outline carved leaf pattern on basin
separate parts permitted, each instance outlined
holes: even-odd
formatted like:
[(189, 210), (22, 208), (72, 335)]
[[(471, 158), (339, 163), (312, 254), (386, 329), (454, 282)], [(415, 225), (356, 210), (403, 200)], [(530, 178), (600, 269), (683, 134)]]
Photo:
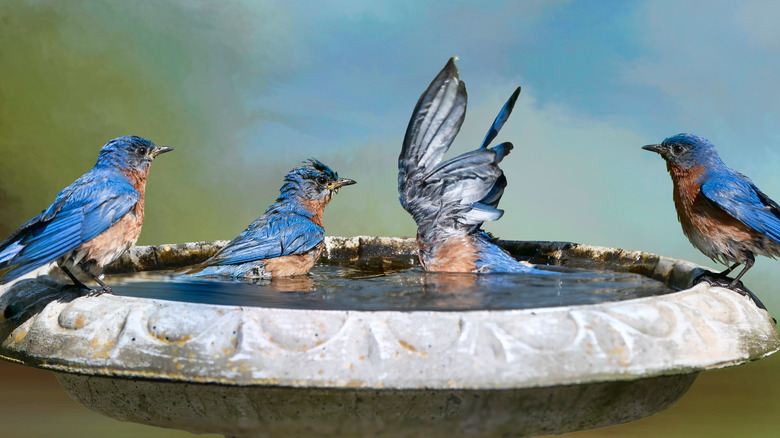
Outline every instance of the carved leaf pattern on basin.
[(197, 338), (214, 325), (219, 324), (223, 317), (229, 313), (221, 309), (206, 308), (197, 312), (187, 311), (173, 305), (162, 305), (151, 312), (147, 319), (146, 328), (150, 336), (160, 342), (169, 343), (183, 343)]
[(338, 334), (344, 325), (346, 317), (339, 313), (323, 313), (313, 314), (302, 311), (299, 318), (290, 318), (288, 313), (269, 313), (260, 317), (260, 326), (264, 335), (269, 342), (282, 349), (300, 352), (305, 352), (326, 342)]
[[(703, 365), (702, 356), (719, 363), (748, 358), (737, 341), (723, 342), (724, 338), (739, 340), (760, 329), (775, 330), (767, 314), (737, 294), (717, 288), (700, 287), (664, 296), (623, 302), (529, 311), (398, 312), (314, 311), (217, 306), (105, 296), (75, 299), (67, 303), (51, 301), (32, 324), (19, 325), (39, 337), (46, 336), (46, 342), (13, 343), (14, 333), (2, 341), (2, 353), (23, 359), (34, 350), (37, 358), (55, 354), (57, 359), (101, 373), (125, 367), (146, 376), (182, 371), (181, 360), (197, 358), (198, 368), (198, 381), (221, 381), (221, 362), (215, 359), (242, 362), (248, 372), (231, 374), (231, 378), (249, 385), (253, 376), (269, 377), (276, 367), (291, 382), (307, 381), (347, 382), (359, 386), (380, 386), (393, 379), (409, 386), (447, 384), (450, 375), (473, 375), (490, 385), (533, 378), (537, 384), (545, 384), (553, 366), (561, 367), (571, 381), (612, 373), (624, 373), (629, 368), (650, 364), (660, 370), (662, 366), (689, 368)], [(419, 367), (440, 370), (439, 376), (417, 377), (405, 367), (412, 363)], [(336, 377), (321, 377), (324, 363), (339, 364)], [(94, 354), (84, 354), (97, 339), (99, 348)], [(111, 354), (121, 345), (121, 354)], [(778, 339), (770, 339), (776, 349)], [(320, 362), (310, 365), (316, 356)]]
[(742, 317), (739, 306), (733, 305), (736, 299), (746, 298), (734, 293), (734, 296), (728, 296), (728, 300), (725, 295), (705, 294), (689, 297), (685, 300), (688, 307), (702, 313), (702, 316), (726, 324), (732, 324), (738, 321)]
[(437, 353), (452, 347), (461, 335), (462, 325), (462, 319), (450, 316), (438, 318), (436, 323), (426, 323), (418, 317), (414, 317), (411, 313), (401, 313), (395, 318), (387, 320), (387, 325), (399, 346), (412, 352), (425, 355)]
[(618, 320), (636, 330), (646, 335), (654, 337), (667, 337), (673, 334), (677, 326), (677, 317), (672, 308), (663, 303), (654, 304), (646, 303), (631, 303), (618, 306), (605, 312), (609, 316)]
[(105, 320), (105, 316), (111, 314), (122, 313), (126, 314), (127, 308), (125, 304), (115, 301), (107, 301), (100, 309), (100, 311), (94, 311), (94, 307), (87, 300), (81, 299), (75, 299), (67, 304), (58, 315), (57, 321), (60, 327), (71, 330), (83, 329), (93, 323)]
[(504, 322), (499, 326), (518, 341), (535, 350), (544, 351), (556, 351), (565, 349), (571, 346), (577, 338), (581, 328), (573, 318), (569, 312), (561, 311), (547, 312), (543, 317), (537, 314), (520, 316), (510, 321)]

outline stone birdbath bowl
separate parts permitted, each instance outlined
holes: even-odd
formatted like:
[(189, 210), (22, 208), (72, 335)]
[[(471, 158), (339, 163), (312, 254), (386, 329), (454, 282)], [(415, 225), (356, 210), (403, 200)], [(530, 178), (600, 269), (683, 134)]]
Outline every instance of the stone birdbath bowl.
[[(0, 358), (53, 372), (69, 395), (92, 410), (117, 419), (201, 433), (219, 433), (229, 436), (535, 436), (608, 426), (649, 416), (671, 406), (687, 391), (700, 371), (737, 365), (769, 355), (780, 349), (780, 339), (772, 317), (748, 297), (704, 283), (690, 285), (703, 269), (690, 263), (646, 253), (560, 242), (501, 242), (515, 256), (548, 265), (632, 273), (658, 280), (658, 292), (614, 300), (600, 300), (598, 290), (590, 303), (510, 308), (369, 310), (212, 304), (117, 295), (88, 296), (47, 276), (20, 280), (0, 289)], [(414, 270), (416, 243), (411, 239), (355, 237), (327, 239), (322, 265)], [(145, 271), (168, 270), (202, 261), (225, 242), (137, 247), (111, 267), (114, 273)], [(419, 282), (426, 282), (426, 274), (419, 272)]]

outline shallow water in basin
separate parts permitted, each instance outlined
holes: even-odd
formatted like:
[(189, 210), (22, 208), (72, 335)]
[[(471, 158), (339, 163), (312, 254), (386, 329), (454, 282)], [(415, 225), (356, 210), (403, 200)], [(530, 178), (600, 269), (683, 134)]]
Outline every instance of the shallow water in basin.
[(165, 272), (150, 272), (110, 276), (105, 278), (117, 295), (211, 304), (306, 309), (356, 310), (463, 310), (518, 309), (586, 304), (629, 299), (674, 292), (660, 282), (637, 274), (608, 271), (591, 271), (555, 266), (553, 274), (465, 274), (425, 273), (418, 267), (400, 270), (381, 271), (329, 266), (317, 266), (307, 276), (251, 281), (191, 277)]

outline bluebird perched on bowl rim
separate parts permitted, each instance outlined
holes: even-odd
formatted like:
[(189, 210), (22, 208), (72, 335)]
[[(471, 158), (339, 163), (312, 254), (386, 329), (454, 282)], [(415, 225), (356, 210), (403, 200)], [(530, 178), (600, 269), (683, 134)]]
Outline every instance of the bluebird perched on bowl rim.
[(417, 238), (421, 265), (425, 270), (444, 272), (519, 272), (548, 273), (519, 262), (495, 244), (494, 239), (480, 228), (484, 221), (497, 220), (504, 214), (497, 206), (507, 182), (499, 163), (514, 147), (507, 141), (489, 149), (489, 144), (497, 135), (509, 116), (520, 92), (518, 86), (499, 113), (479, 148), (446, 161), (440, 162), (459, 131), (465, 117), (467, 98), (465, 85), (459, 78), (455, 58), (451, 58), (418, 100), (408, 126), (399, 158), (398, 190), (400, 203), (413, 217), (418, 227)]
[(731, 169), (724, 164), (712, 143), (705, 139), (691, 134), (683, 133), (665, 139), (662, 143), (643, 146), (643, 149), (658, 153), (665, 160), (673, 182), (673, 197), (679, 220), (685, 234), (694, 246), (714, 261), (725, 264), (729, 267), (718, 275), (724, 277), (740, 265), (745, 265), (741, 272), (728, 284), (728, 288), (734, 290), (742, 277), (754, 264), (756, 254), (774, 258), (780, 254), (780, 206), (755, 186), (749, 178)]
[(0, 279), (4, 282), (9, 282), (35, 269), (55, 261), (77, 286), (88, 289), (73, 273), (83, 273), (95, 280), (103, 289), (90, 294), (111, 293), (110, 287), (99, 278), (104, 267), (116, 259), (136, 242), (140, 234), (144, 216), (145, 186), (151, 162), (160, 154), (174, 150), (170, 147), (157, 146), (149, 140), (135, 136), (123, 136), (111, 140), (102, 147), (94, 167), (60, 192), (50, 206), (24, 224), (0, 244), (0, 270), (8, 269)]
[(307, 274), (316, 262), (324, 247), (324, 230), (322, 220), (325, 207), (340, 187), (356, 184), (354, 180), (338, 177), (337, 173), (316, 159), (311, 159), (287, 173), (278, 198), (265, 212), (236, 237), (209, 259), (185, 271), (185, 275), (258, 279)]

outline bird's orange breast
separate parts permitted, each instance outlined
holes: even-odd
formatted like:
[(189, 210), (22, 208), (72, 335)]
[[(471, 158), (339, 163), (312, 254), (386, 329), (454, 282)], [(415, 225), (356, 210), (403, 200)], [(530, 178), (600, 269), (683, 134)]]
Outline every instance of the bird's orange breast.
[[(750, 228), (708, 200), (701, 192), (702, 178), (706, 169), (703, 164), (689, 169), (683, 169), (673, 166), (669, 167), (674, 186), (673, 197), (679, 220), (685, 234), (694, 245), (710, 257), (717, 258), (713, 246), (725, 247), (731, 245), (735, 242), (753, 242), (754, 234)], [(711, 240), (714, 244), (705, 244), (703, 240)]]
[(321, 242), (311, 250), (304, 254), (288, 255), (265, 260), (264, 263), (266, 273), (270, 273), (270, 277), (282, 277), (307, 274), (314, 265), (321, 254), (324, 247), (324, 242)]
[(454, 236), (430, 248), (424, 247), (418, 237), (418, 242), (420, 246), (420, 262), (426, 270), (436, 272), (474, 272), (476, 269), (476, 262), (478, 258), (477, 251), (473, 244), (470, 237), (466, 236)]
[(143, 210), (142, 205), (139, 203), (127, 213), (116, 223), (105, 231), (89, 241), (82, 244), (78, 250), (83, 256), (84, 261), (95, 260), (99, 269), (112, 262), (135, 243), (140, 235), (143, 221), (143, 217), (138, 215), (138, 209)]

